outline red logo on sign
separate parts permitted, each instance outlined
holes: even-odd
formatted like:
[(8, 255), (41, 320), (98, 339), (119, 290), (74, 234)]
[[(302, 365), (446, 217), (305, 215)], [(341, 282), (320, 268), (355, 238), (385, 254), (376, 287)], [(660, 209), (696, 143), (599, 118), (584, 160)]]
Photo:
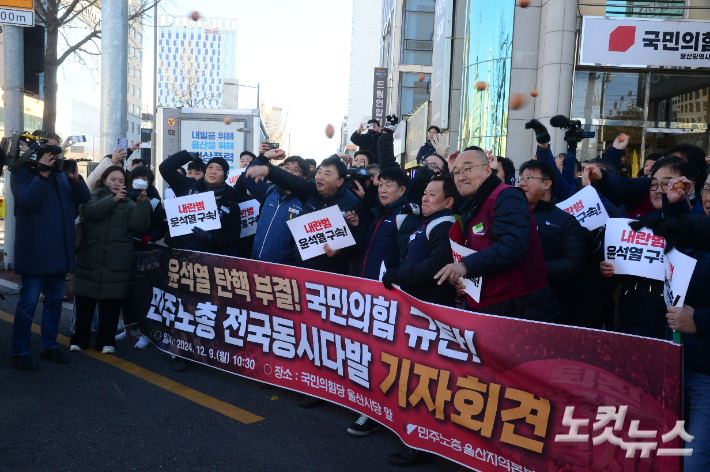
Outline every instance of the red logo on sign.
[(626, 52), (635, 42), (635, 36), (636, 26), (620, 26), (611, 32), (609, 39), (609, 51)]
[(168, 126), (172, 127), (176, 125), (176, 119), (172, 117), (169, 117), (167, 121)]

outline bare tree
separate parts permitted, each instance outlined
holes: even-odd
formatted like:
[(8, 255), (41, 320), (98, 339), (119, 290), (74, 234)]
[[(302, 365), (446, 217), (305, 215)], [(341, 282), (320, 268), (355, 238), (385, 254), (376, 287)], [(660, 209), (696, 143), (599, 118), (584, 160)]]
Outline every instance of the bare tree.
[(290, 133), (288, 129), (288, 119), (291, 108), (287, 109), (284, 117), (281, 109), (268, 108), (263, 100), (259, 105), (262, 120), (269, 136), (270, 142), (275, 142), (280, 144), (280, 148), (286, 152), (287, 156), (291, 155), (290, 137)]
[(190, 40), (187, 45), (179, 57), (179, 66), (180, 74), (172, 74), (170, 68), (165, 65), (162, 60), (159, 66), (174, 97), (175, 103), (169, 105), (192, 107), (196, 107), (207, 101), (216, 100), (220, 99), (220, 93), (215, 92), (213, 93), (199, 90), (199, 86), (203, 84), (207, 84), (207, 73), (209, 64), (205, 62), (201, 64), (193, 54), (193, 46)]
[[(73, 55), (78, 57), (80, 63), (85, 63), (80, 54), (99, 56), (100, 50), (96, 40), (101, 39), (100, 8), (100, 0), (36, 0), (35, 5), (35, 12), (38, 23), (44, 26), (46, 30), (46, 44), (44, 64), (44, 99), (43, 130), (55, 132), (57, 109), (57, 75), (59, 67), (63, 64), (66, 59)], [(129, 23), (141, 18), (157, 3), (162, 0), (137, 0), (137, 5), (129, 16)], [(59, 39), (61, 35), (64, 40), (66, 48), (60, 55)], [(66, 34), (71, 30), (77, 34)]]

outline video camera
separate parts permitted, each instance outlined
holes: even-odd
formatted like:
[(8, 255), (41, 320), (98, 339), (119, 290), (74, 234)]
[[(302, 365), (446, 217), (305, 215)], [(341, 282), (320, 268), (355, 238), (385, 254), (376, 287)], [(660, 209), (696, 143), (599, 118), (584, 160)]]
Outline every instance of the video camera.
[(366, 182), (371, 179), (370, 173), (363, 167), (355, 167), (347, 170), (346, 173), (345, 180), (344, 178), (346, 188), (352, 190), (356, 188), (355, 181), (359, 182), (363, 189), (366, 187)]
[(568, 147), (576, 148), (576, 145), (584, 139), (595, 137), (595, 131), (583, 131), (581, 123), (579, 120), (570, 120), (566, 117), (562, 115), (556, 115), (550, 119), (551, 126), (564, 129), (568, 129), (567, 130), (563, 139), (568, 143)]
[(0, 142), (0, 164), (3, 168), (6, 164), (12, 173), (16, 172), (23, 166), (29, 170), (34, 171), (45, 171), (62, 172), (64, 164), (62, 159), (58, 159), (51, 165), (40, 164), (39, 160), (44, 154), (49, 153), (55, 155), (60, 155), (63, 151), (60, 146), (47, 144), (49, 140), (27, 133), (15, 133), (9, 138), (3, 138)]

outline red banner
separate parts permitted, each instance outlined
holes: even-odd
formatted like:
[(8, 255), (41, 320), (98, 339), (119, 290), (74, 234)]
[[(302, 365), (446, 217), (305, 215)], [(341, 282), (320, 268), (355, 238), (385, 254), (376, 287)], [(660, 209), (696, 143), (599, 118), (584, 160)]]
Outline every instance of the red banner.
[(424, 303), (396, 289), (388, 291), (378, 282), (322, 272), (224, 256), (166, 249), (136, 255), (140, 280), (131, 298), (144, 315), (151, 340), (162, 350), (215, 368), (321, 398), (365, 414), (394, 431), (409, 446), (435, 453), (479, 471), (548, 472), (548, 463), (568, 463), (574, 471), (601, 470), (608, 465), (612, 471), (680, 471), (684, 431), (681, 419), (681, 346), (668, 342), (614, 333), (485, 315)]

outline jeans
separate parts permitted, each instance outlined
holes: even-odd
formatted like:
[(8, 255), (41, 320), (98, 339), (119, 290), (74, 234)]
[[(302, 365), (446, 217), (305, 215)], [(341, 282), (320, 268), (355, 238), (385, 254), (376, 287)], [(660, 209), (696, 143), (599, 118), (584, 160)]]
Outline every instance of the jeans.
[(706, 472), (710, 470), (710, 376), (687, 370), (684, 372), (685, 402), (687, 419), (686, 430), (695, 439), (685, 446), (693, 449), (692, 455), (684, 458), (684, 472)]
[(31, 329), (36, 308), (38, 304), (40, 293), (44, 292), (44, 298), (41, 325), (42, 350), (47, 350), (57, 348), (58, 344), (56, 340), (58, 333), (58, 328), (61, 316), (62, 304), (65, 294), (65, 274), (58, 275), (34, 276), (22, 276), (21, 281), (22, 283), (19, 300), (16, 307), (13, 329), (11, 348), (11, 356), (29, 355), (31, 343)]

